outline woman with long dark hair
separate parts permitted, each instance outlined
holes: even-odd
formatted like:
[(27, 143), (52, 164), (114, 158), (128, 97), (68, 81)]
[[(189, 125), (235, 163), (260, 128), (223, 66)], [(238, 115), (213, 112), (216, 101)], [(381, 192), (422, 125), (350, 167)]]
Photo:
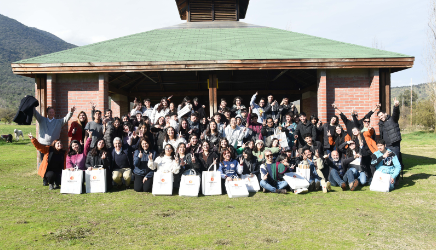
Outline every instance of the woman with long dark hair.
[(218, 129), (217, 123), (214, 121), (210, 121), (205, 132), (202, 135), (203, 138), (200, 138), (208, 142), (211, 146), (211, 147), (215, 147), (218, 148), (218, 145), (220, 140), (222, 136)]
[(150, 154), (153, 160), (157, 157), (155, 151), (151, 150), (150, 144), (146, 138), (142, 137), (139, 142), (140, 146), (134, 153), (134, 158), (133, 156), (134, 164), (134, 171), (133, 169), (134, 177), (134, 190), (137, 192), (150, 192), (152, 189), (152, 185), (153, 181), (154, 171), (148, 167), (149, 160)]
[(86, 141), (84, 148), (82, 148), (82, 146), (80, 142), (76, 140), (72, 140), (70, 144), (66, 159), (66, 169), (73, 169), (77, 168), (81, 170), (86, 170), (85, 164), (88, 152), (89, 152), (90, 146), (92, 139), (92, 135), (93, 131), (89, 131), (89, 136), (87, 140)]
[(133, 123), (128, 122), (124, 122), (123, 127), (123, 136), (122, 140), (123, 144), (126, 144), (131, 145), (131, 139), (133, 136), (134, 128), (132, 124)]
[(150, 149), (152, 149), (154, 145), (154, 140), (153, 135), (149, 130), (149, 128), (147, 124), (143, 122), (144, 123), (139, 124), (138, 128), (137, 129), (133, 135), (131, 144), (133, 149), (135, 149), (135, 150), (140, 148), (140, 143), (141, 139), (145, 139), (149, 143)]
[(333, 136), (331, 134), (329, 130), (327, 134), (327, 135), (329, 138), (329, 143), (331, 146), (335, 146), (333, 148), (333, 150), (337, 150), (340, 155), (341, 157), (341, 155), (346, 153), (346, 149), (348, 148), (348, 144), (345, 142), (351, 141), (351, 137), (342, 129), (341, 125), (337, 125), (335, 129), (335, 132)]
[(68, 133), (68, 137), (71, 137), (71, 140), (76, 140), (80, 142), (81, 140), (83, 143), (85, 136), (86, 132), (84, 128), (88, 122), (88, 119), (86, 113), (83, 111), (82, 111), (78, 114), (77, 119), (77, 121), (72, 122)]
[(106, 169), (106, 180), (107, 190), (109, 190), (112, 186), (112, 174), (110, 169), (111, 155), (108, 148), (107, 147), (104, 139), (99, 139), (96, 144), (96, 148), (95, 146), (87, 155), (86, 159), (85, 166), (88, 171), (92, 171), (92, 170), (101, 168)]
[(153, 160), (153, 156), (150, 154), (147, 156), (149, 157), (148, 166), (151, 170), (156, 170), (156, 172), (165, 173), (169, 172), (174, 174), (178, 174), (180, 170), (180, 165), (176, 162), (174, 148), (171, 144), (166, 144), (164, 148), (164, 150), (160, 155), (160, 156)]
[(242, 174), (245, 175), (250, 175), (251, 177), (255, 176), (259, 178), (258, 176), (260, 172), (260, 165), (257, 161), (257, 158), (253, 156), (252, 151), (248, 148), (246, 148), (243, 152), (241, 157), (239, 159), (239, 164), (243, 166)]
[(236, 156), (236, 151), (234, 147), (230, 146), (228, 140), (225, 138), (221, 138), (219, 142), (219, 146), (217, 152), (221, 155), (224, 150), (229, 150), (231, 152), (232, 156), (232, 158), (235, 158)]
[(162, 116), (164, 117), (170, 112), (169, 103), (166, 97), (163, 97), (160, 102), (161, 103), (156, 104), (154, 108), (150, 118), (153, 124), (156, 123), (158, 118)]
[(245, 109), (247, 108), (243, 105), (242, 104), (243, 99), (239, 96), (236, 96), (233, 101), (233, 105), (231, 109), (231, 111), (235, 116), (237, 115), (241, 115), (241, 110)]
[(232, 154), (229, 149), (224, 149), (221, 154), (221, 156), (219, 166), (219, 170), (221, 174), (222, 183), (223, 190), (222, 188), (223, 193), (227, 193), (226, 190), (225, 185), (225, 181), (233, 181), (234, 178), (239, 178), (239, 176), (242, 172), (243, 167), (238, 162), (238, 161), (232, 158)]
[(36, 138), (33, 137), (31, 133), (29, 133), (29, 137), (32, 143), (38, 151), (45, 155), (44, 156), (38, 170), (38, 174), (43, 178), (46, 178), (49, 184), (49, 190), (57, 189), (61, 183), (62, 170), (64, 169), (65, 163), (66, 151), (62, 149), (64, 148), (60, 140), (54, 140), (50, 146), (46, 146), (39, 143)]
[(165, 145), (170, 144), (174, 147), (172, 148), (177, 148), (179, 143), (186, 143), (186, 141), (180, 134), (180, 132), (178, 136), (175, 132), (175, 129), (171, 126), (166, 129), (165, 138), (163, 142), (163, 147), (165, 147)]
[(185, 140), (189, 138), (190, 134), (189, 133), (190, 129), (188, 121), (184, 118), (181, 118), (181, 120), (178, 129), (179, 134), (185, 139)]
[(212, 149), (210, 145), (207, 141), (203, 141), (201, 144), (201, 153), (198, 154), (198, 156), (200, 163), (201, 167), (201, 171), (208, 171), (208, 169), (212, 164), (214, 160), (219, 158), (219, 155), (213, 150)]

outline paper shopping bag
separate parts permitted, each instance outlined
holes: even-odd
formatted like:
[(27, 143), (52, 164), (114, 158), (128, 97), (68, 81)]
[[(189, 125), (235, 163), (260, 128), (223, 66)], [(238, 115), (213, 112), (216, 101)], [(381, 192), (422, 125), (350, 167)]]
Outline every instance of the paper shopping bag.
[(173, 187), (173, 183), (174, 177), (173, 179), (173, 174), (169, 172), (169, 173), (156, 172), (154, 175), (153, 182), (152, 193), (154, 196), (159, 195), (172, 195)]
[(291, 172), (289, 173), (285, 173), (284, 177), (283, 178), (293, 190), (308, 188), (309, 186), (309, 182), (303, 177), (296, 173)]
[(286, 133), (282, 132), (279, 133), (275, 135), (274, 134), (274, 138), (277, 138), (279, 141), (280, 146), (283, 148), (288, 148), (289, 146), (287, 140)]
[(85, 172), (86, 192), (87, 193), (105, 193), (107, 188), (106, 183), (106, 169), (97, 169), (89, 171), (87, 169)]
[(83, 175), (83, 171), (81, 170), (72, 170), (74, 171), (67, 170), (63, 170), (62, 173), (61, 186), (60, 193), (79, 194), (83, 193), (82, 192)]
[(192, 171), (190, 175), (182, 175), (180, 185), (179, 192), (179, 196), (181, 196), (198, 197), (198, 195), (200, 187), (200, 176), (195, 175), (195, 171)]
[(249, 195), (249, 193), (246, 185), (244, 181), (240, 180), (235, 180), (231, 181), (226, 181), (226, 187), (227, 193), (230, 199), (231, 198), (248, 197)]
[(383, 192), (389, 192), (391, 178), (390, 174), (385, 174), (379, 171), (375, 171), (370, 187), (371, 192), (372, 191)]
[(260, 190), (260, 187), (259, 182), (256, 176), (255, 175), (252, 177), (248, 174), (246, 175), (242, 175), (242, 179), (245, 183), (248, 191), (251, 192), (256, 192)]
[[(214, 171), (203, 171), (202, 174), (202, 180), (201, 178), (202, 184), (202, 194), (206, 196), (207, 195), (220, 195), (222, 194), (221, 183), (221, 173), (218, 171), (216, 171), (216, 165), (214, 165)], [(210, 169), (211, 165), (209, 168)]]
[(306, 169), (306, 165), (300, 165), (302, 164), (300, 164), (296, 169), (296, 173), (300, 176), (307, 180), (308, 181), (310, 181), (310, 166), (307, 165), (308, 166)]

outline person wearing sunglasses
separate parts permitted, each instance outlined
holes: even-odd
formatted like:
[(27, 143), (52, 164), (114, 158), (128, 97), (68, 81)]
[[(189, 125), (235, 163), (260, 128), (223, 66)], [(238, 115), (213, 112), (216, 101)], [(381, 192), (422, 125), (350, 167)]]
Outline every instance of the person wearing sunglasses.
[[(261, 173), (261, 178), (260, 185), (263, 189), (263, 192), (269, 191), (270, 193), (285, 194), (288, 192), (285, 188), (289, 185), (283, 178), (284, 173), (288, 171), (288, 167), (278, 161), (273, 163), (273, 154), (270, 149), (265, 149), (265, 159), (266, 159), (265, 163), (261, 165), (260, 171)], [(277, 160), (284, 160), (285, 157), (280, 156)]]
[(242, 175), (243, 167), (243, 166), (239, 164), (238, 160), (232, 159), (232, 154), (229, 149), (225, 149), (221, 152), (221, 156), (219, 166), (219, 172), (221, 173), (222, 183), (222, 187), (223, 195), (227, 193), (225, 189), (225, 181), (233, 181), (233, 179), (238, 178), (241, 173)]

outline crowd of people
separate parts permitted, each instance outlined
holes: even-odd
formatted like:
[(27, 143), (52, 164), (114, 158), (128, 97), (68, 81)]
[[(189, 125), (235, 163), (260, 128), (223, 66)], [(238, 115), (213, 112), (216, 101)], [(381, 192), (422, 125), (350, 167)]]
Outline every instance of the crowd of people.
[[(264, 193), (287, 193), (290, 189), (283, 176), (288, 172), (295, 172), (298, 166), (304, 164), (310, 167), (309, 191), (321, 190), (326, 193), (334, 186), (353, 191), (359, 186), (369, 185), (376, 170), (391, 176), (390, 190), (394, 189), (399, 180), (402, 164), (400, 148), (401, 134), (398, 123), (399, 117), (399, 102), (395, 99), (392, 116), (378, 110), (380, 104), (359, 119), (357, 112), (353, 111), (349, 117), (342, 113), (337, 105), (332, 105), (339, 116), (334, 115), (327, 121), (320, 121), (314, 113), (308, 117), (306, 113), (298, 111), (296, 106), (285, 97), (279, 102), (271, 95), (259, 98), (257, 91), (252, 97), (247, 107), (243, 105), (243, 99), (238, 96), (233, 99), (233, 104), (228, 104), (226, 99), (221, 99), (219, 109), (210, 118), (206, 115), (205, 106), (199, 103), (199, 99), (186, 97), (179, 105), (172, 103), (170, 98), (164, 97), (153, 107), (149, 99), (139, 100), (135, 98), (134, 107), (129, 113), (120, 117), (113, 117), (111, 109), (104, 110), (104, 114), (93, 104), (90, 118), (81, 110), (67, 132), (71, 140), (66, 151), (59, 139), (62, 126), (67, 123), (75, 111), (74, 106), (63, 119), (55, 119), (55, 109), (47, 107), (47, 117), (42, 116), (34, 109), (34, 115), (39, 124), (39, 133), (36, 139), (29, 134), (42, 159), (37, 173), (43, 178), (43, 185), (48, 185), (51, 190), (59, 187), (63, 169), (93, 170), (97, 168), (106, 168), (107, 188), (132, 188), (138, 192), (152, 192), (154, 172), (174, 173), (173, 187), (177, 193), (182, 176), (195, 174), (201, 177), (201, 172), (211, 170), (214, 164), (221, 174), (222, 182), (235, 180), (242, 175), (256, 176)], [(375, 129), (370, 126), (371, 116), (376, 112), (379, 119), (380, 136), (376, 139)], [(280, 142), (276, 135), (284, 133), (286, 142)], [(339, 123), (339, 118), (344, 122), (344, 128)]]

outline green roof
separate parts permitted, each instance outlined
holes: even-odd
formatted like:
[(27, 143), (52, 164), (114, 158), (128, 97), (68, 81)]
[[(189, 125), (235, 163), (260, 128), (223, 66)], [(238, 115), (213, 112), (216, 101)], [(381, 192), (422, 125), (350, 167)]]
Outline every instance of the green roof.
[(412, 57), (403, 54), (366, 47), (284, 30), (273, 28), (257, 26), (236, 22), (236, 27), (228, 27), (210, 24), (206, 29), (202, 26), (178, 27), (153, 30), (84, 46), (19, 61), (15, 63), (76, 63), (99, 62), (125, 62), (190, 61), (270, 59), (312, 59), (395, 58)]

